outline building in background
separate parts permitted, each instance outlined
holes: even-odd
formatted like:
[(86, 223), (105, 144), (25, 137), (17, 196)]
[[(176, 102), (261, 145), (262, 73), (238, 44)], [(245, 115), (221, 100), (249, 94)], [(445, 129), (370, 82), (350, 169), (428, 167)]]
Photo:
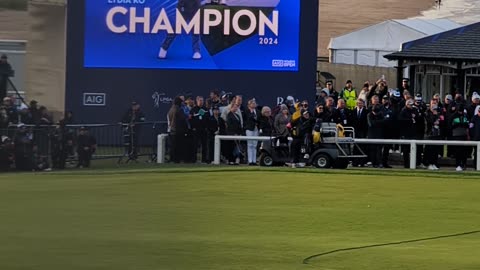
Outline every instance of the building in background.
[[(468, 99), (472, 96), (473, 92), (480, 92), (480, 22), (406, 43), (402, 45), (402, 50), (385, 56), (389, 60), (394, 60), (398, 61), (398, 72), (403, 72), (403, 68), (410, 67), (410, 76), (413, 89), (417, 92), (421, 92), (425, 96), (429, 98), (435, 93), (439, 93), (443, 96), (449, 93), (458, 93), (465, 94)], [(399, 79), (398, 84), (401, 84), (401, 79)]]
[(64, 111), (65, 103), (66, 41), (66, 0), (30, 0), (28, 9), (30, 20), (30, 30), (28, 39), (26, 65), (26, 87), (29, 100), (35, 99), (48, 108), (58, 117)]
[(344, 64), (363, 65), (381, 67), (394, 67), (395, 63), (391, 62), (384, 58), (385, 55), (399, 51), (403, 43), (450, 30), (460, 27), (462, 25), (447, 19), (434, 19), (430, 20), (422, 19), (408, 19), (406, 20), (388, 20), (338, 37), (332, 38), (329, 45), (330, 57), (330, 62), (337, 64)]

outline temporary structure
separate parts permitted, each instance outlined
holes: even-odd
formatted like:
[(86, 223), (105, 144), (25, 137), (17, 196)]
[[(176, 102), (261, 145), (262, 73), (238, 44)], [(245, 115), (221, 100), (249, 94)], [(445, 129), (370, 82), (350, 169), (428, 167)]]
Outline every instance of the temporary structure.
[(407, 19), (405, 20), (390, 20), (358, 30), (354, 32), (331, 39), (329, 46), (330, 54), (330, 62), (335, 63), (352, 64), (373, 66), (386, 67), (392, 67), (396, 64), (387, 60), (383, 56), (400, 50), (402, 44), (407, 42), (461, 27), (462, 25), (448, 19), (434, 19), (430, 20), (422, 19)]

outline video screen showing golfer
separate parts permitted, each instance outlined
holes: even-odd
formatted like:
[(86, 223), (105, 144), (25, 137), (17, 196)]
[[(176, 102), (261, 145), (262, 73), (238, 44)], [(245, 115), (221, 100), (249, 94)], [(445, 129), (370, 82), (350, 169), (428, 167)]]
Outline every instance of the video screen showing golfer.
[[(178, 0), (177, 8), (185, 19), (189, 23), (195, 15), (199, 10), (201, 6), (201, 0)], [(173, 33), (167, 35), (161, 46), (160, 51), (158, 57), (161, 59), (166, 59), (168, 50), (175, 39), (177, 35)], [(192, 35), (192, 46), (193, 54), (192, 59), (198, 60), (202, 58), (200, 50), (200, 35), (192, 32), (191, 37)]]
[[(201, 0), (178, 0), (177, 8), (180, 13), (186, 21), (188, 23), (192, 22), (191, 21), (203, 5), (218, 5), (236, 7), (274, 7), (278, 5), (281, 0), (206, 0), (202, 2)], [(169, 48), (177, 37), (177, 33), (169, 33), (166, 37), (161, 46), (158, 56), (158, 58), (162, 59), (166, 59)], [(194, 34), (192, 30), (191, 36), (192, 38), (192, 48), (193, 54), (192, 59), (197, 60), (202, 59), (201, 48), (201, 38), (199, 34)]]

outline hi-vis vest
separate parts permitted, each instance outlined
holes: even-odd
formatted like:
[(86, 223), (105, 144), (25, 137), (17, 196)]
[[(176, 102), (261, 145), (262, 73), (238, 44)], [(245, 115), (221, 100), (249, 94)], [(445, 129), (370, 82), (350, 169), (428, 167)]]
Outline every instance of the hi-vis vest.
[(353, 89), (350, 91), (346, 89), (344, 89), (343, 94), (343, 98), (344, 98), (346, 103), (346, 107), (350, 110), (353, 110), (356, 106), (356, 102), (357, 96), (356, 98), (356, 93), (355, 89)]

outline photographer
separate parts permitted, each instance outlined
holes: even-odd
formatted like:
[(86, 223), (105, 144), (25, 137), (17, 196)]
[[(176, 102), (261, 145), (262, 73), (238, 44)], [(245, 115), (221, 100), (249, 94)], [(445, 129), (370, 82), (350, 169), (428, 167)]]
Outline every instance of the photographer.
[(78, 168), (86, 168), (90, 167), (90, 162), (93, 154), (96, 150), (96, 139), (92, 136), (88, 132), (87, 128), (81, 126), (80, 131), (80, 132), (77, 138), (77, 152), (79, 160), (77, 167)]
[(144, 113), (140, 110), (140, 106), (137, 102), (133, 101), (131, 105), (131, 108), (127, 110), (122, 119), (123, 126), (124, 130), (124, 139), (128, 146), (128, 152), (129, 158), (135, 160), (137, 157), (137, 152), (138, 144), (140, 136), (141, 128), (141, 123), (145, 122), (145, 117)]
[(10, 170), (13, 164), (14, 158), (14, 146), (12, 142), (9, 137), (5, 136), (1, 136), (0, 141), (0, 172), (4, 172)]

